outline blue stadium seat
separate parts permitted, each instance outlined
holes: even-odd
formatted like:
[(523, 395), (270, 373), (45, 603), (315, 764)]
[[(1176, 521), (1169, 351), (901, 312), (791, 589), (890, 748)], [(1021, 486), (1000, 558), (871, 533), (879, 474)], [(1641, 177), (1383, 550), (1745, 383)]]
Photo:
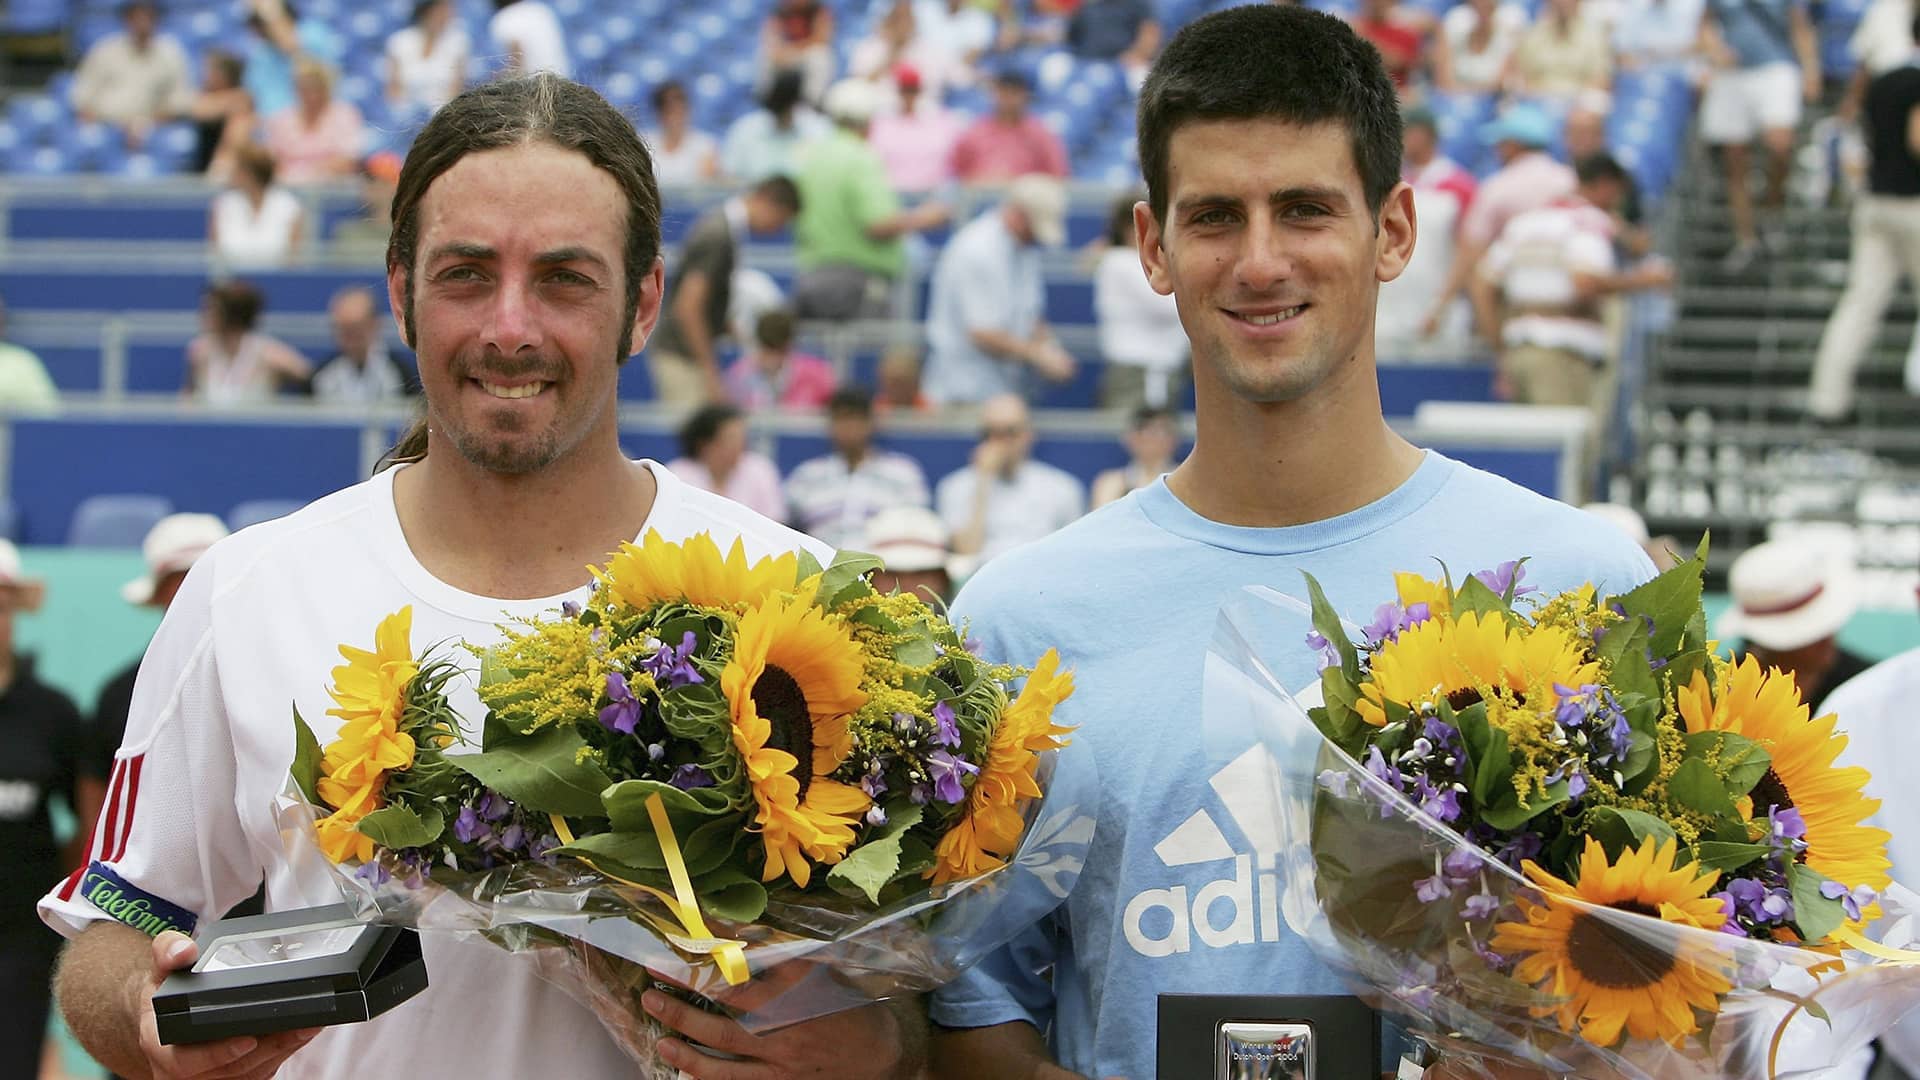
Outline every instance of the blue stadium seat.
[(10, 541), (18, 541), (20, 537), (20, 518), (17, 508), (11, 499), (0, 497), (0, 536)]
[(229, 529), (235, 532), (252, 525), (286, 516), (306, 505), (305, 501), (297, 499), (275, 498), (246, 500), (234, 506), (226, 515), (226, 523)]
[(148, 494), (96, 494), (83, 499), (74, 512), (66, 541), (69, 546), (95, 547), (138, 548), (149, 530), (162, 519), (174, 511), (174, 503), (164, 496)]
[(6, 8), (3, 18), (5, 28), (10, 32), (24, 34), (37, 34), (57, 32), (68, 27), (73, 13), (66, 0), (13, 0)]

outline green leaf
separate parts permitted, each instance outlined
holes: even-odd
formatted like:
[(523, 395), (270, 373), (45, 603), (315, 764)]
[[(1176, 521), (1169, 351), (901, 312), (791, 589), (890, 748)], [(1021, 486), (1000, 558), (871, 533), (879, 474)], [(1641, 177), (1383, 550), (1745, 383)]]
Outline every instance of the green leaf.
[(1586, 831), (1603, 845), (1611, 859), (1617, 859), (1622, 851), (1637, 848), (1650, 836), (1663, 843), (1676, 838), (1676, 833), (1667, 822), (1656, 816), (1644, 812), (1614, 807), (1603, 807), (1589, 814)]
[(1331, 665), (1320, 672), (1324, 706), (1309, 710), (1309, 717), (1329, 740), (1352, 756), (1360, 757), (1368, 735), (1374, 729), (1361, 718), (1354, 706), (1360, 695), (1339, 666)]
[(1452, 602), (1452, 612), (1457, 617), (1469, 612), (1479, 613), (1483, 616), (1496, 614), (1504, 618), (1512, 610), (1507, 601), (1476, 577), (1470, 576), (1459, 586)]
[(312, 730), (302, 717), (296, 704), (293, 708), (293, 717), (295, 730), (295, 754), (290, 769), (290, 775), (309, 803), (318, 808), (322, 805), (317, 793), (317, 782), (323, 761), (323, 753)]
[[(1475, 803), (1487, 807), (1510, 801), (1517, 809), (1517, 797), (1496, 799), (1500, 791), (1512, 792), (1512, 761), (1506, 733), (1488, 723), (1484, 704), (1476, 704), (1457, 714), (1454, 721), (1461, 732), (1472, 768), (1470, 791)], [(1446, 720), (1448, 710), (1442, 707), (1441, 718)]]
[(1698, 758), (1686, 758), (1668, 781), (1669, 792), (1677, 803), (1688, 808), (1712, 815), (1728, 814), (1734, 812), (1734, 805), (1726, 787), (1712, 767)]
[(1645, 782), (1635, 784), (1636, 780), (1650, 782), (1654, 777), (1653, 765), (1657, 758), (1657, 741), (1654, 736), (1639, 730), (1632, 730), (1630, 734), (1630, 749), (1620, 771), (1622, 776), (1627, 782), (1626, 793), (1635, 794), (1646, 786)]
[(605, 832), (579, 837), (572, 843), (553, 849), (553, 853), (587, 858), (607, 872), (623, 877), (636, 877), (624, 871), (629, 868), (638, 871), (664, 871), (666, 863), (657, 838), (650, 830), (646, 832)]
[(821, 582), (816, 595), (816, 605), (829, 610), (872, 591), (865, 579), (867, 574), (882, 568), (883, 561), (875, 556), (859, 552), (845, 551), (837, 553), (832, 564), (822, 574)]
[(1794, 906), (1794, 922), (1804, 941), (1810, 944), (1819, 944), (1846, 921), (1845, 909), (1839, 899), (1829, 899), (1821, 894), (1821, 886), (1830, 879), (1799, 863), (1790, 863), (1787, 870), (1788, 884)]
[(1701, 617), (1702, 578), (1704, 569), (1703, 553), (1693, 557), (1616, 599), (1630, 617), (1650, 616), (1654, 623), (1650, 642), (1655, 657), (1668, 657), (1679, 651), (1683, 642), (1691, 637), (1691, 629)]
[(933, 639), (926, 637), (912, 637), (901, 643), (894, 649), (894, 659), (905, 667), (922, 668), (931, 666), (940, 658)]
[(1312, 574), (1303, 572), (1308, 586), (1311, 607), (1313, 628), (1335, 648), (1340, 660), (1339, 666), (1349, 683), (1358, 684), (1360, 677), (1358, 653), (1346, 633), (1339, 615)]
[(1620, 695), (1634, 695), (1643, 699), (1660, 700), (1660, 687), (1648, 659), (1648, 650), (1651, 640), (1647, 626), (1642, 619), (1630, 618), (1610, 626), (1602, 635), (1598, 650), (1598, 656), (1609, 675), (1609, 685)]
[(499, 648), (490, 648), (482, 651), (478, 684), (479, 688), (484, 689), (503, 682), (510, 681), (517, 677), (517, 673), (508, 667)]
[(889, 634), (899, 634), (902, 630), (901, 625), (878, 607), (868, 606), (857, 609), (850, 617), (850, 621), (875, 627)]
[(448, 755), (445, 760), (527, 810), (573, 817), (604, 817), (601, 794), (612, 782), (598, 764), (579, 756), (586, 746), (580, 735), (570, 727), (550, 727), (529, 734), (499, 740), (499, 745), (475, 754)]
[(897, 877), (900, 869), (901, 837), (909, 829), (920, 824), (923, 808), (908, 803), (897, 808), (890, 808), (887, 824), (874, 831), (868, 840), (848, 853), (827, 875), (828, 884), (845, 895), (865, 895), (869, 902), (878, 905), (880, 891)]
[(804, 581), (813, 576), (822, 573), (824, 569), (816, 556), (806, 549), (802, 547), (797, 553), (797, 569), (796, 580)]
[(1517, 830), (1539, 814), (1540, 810), (1520, 804), (1516, 796), (1510, 791), (1499, 803), (1480, 807), (1479, 815), (1480, 820), (1491, 827), (1504, 831)]
[(1702, 731), (1688, 734), (1685, 738), (1686, 753), (1690, 757), (1712, 762), (1730, 797), (1746, 795), (1771, 767), (1771, 756), (1754, 740), (1732, 732), (1716, 731)]
[(1713, 840), (1703, 840), (1694, 847), (1694, 857), (1704, 867), (1725, 871), (1736, 870), (1770, 854), (1772, 849), (1767, 844), (1739, 843), (1729, 843)]
[(743, 822), (735, 815), (709, 821), (695, 828), (691, 832), (680, 838), (683, 856), (690, 874), (696, 876), (714, 871), (729, 860), (744, 835)]
[(425, 815), (417, 813), (405, 805), (391, 805), (368, 814), (358, 822), (358, 831), (371, 838), (382, 847), (393, 850), (422, 847), (439, 839), (444, 829), (444, 818), (439, 809), (428, 805)]
[(738, 923), (752, 923), (758, 921), (765, 912), (767, 904), (767, 890), (763, 884), (736, 869), (727, 868), (694, 880), (692, 884), (703, 914)]
[(686, 790), (656, 780), (634, 779), (611, 784), (601, 794), (601, 803), (613, 829), (622, 832), (653, 832), (653, 822), (645, 806), (650, 796), (659, 795), (670, 819), (682, 816), (709, 817), (726, 812), (729, 804), (726, 795), (717, 788), (709, 787)]

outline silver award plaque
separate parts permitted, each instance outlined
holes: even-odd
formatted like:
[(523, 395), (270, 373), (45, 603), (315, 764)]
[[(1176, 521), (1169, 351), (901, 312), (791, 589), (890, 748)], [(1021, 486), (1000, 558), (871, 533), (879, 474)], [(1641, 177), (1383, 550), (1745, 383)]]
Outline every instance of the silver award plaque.
[(1218, 1026), (1214, 1058), (1214, 1080), (1316, 1080), (1314, 1030), (1312, 1024), (1296, 1022), (1222, 1021)]

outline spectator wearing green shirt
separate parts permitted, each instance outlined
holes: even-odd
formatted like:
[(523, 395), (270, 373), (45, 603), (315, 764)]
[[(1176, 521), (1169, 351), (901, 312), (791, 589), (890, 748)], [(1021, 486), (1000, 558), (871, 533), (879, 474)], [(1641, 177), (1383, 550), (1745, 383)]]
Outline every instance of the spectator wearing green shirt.
[(12, 413), (53, 411), (58, 405), (58, 392), (41, 359), (32, 351), (6, 340), (6, 309), (4, 300), (0, 300), (0, 411)]
[(801, 319), (845, 320), (886, 315), (893, 285), (906, 270), (907, 256), (902, 237), (946, 222), (949, 209), (935, 200), (904, 210), (878, 153), (867, 143), (868, 126), (880, 106), (879, 90), (867, 81), (845, 80), (830, 88), (824, 105), (835, 130), (805, 148), (800, 154), (796, 179), (803, 206), (794, 226), (799, 273), (794, 286), (794, 308)]

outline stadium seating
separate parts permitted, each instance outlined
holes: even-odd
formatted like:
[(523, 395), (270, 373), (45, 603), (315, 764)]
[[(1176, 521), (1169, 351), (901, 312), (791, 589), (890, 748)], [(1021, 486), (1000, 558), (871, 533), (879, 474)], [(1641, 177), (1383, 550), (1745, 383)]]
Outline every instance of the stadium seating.
[(138, 547), (149, 530), (175, 508), (173, 502), (163, 495), (141, 494), (97, 494), (81, 499), (73, 511), (66, 539), (68, 545), (78, 547)]

